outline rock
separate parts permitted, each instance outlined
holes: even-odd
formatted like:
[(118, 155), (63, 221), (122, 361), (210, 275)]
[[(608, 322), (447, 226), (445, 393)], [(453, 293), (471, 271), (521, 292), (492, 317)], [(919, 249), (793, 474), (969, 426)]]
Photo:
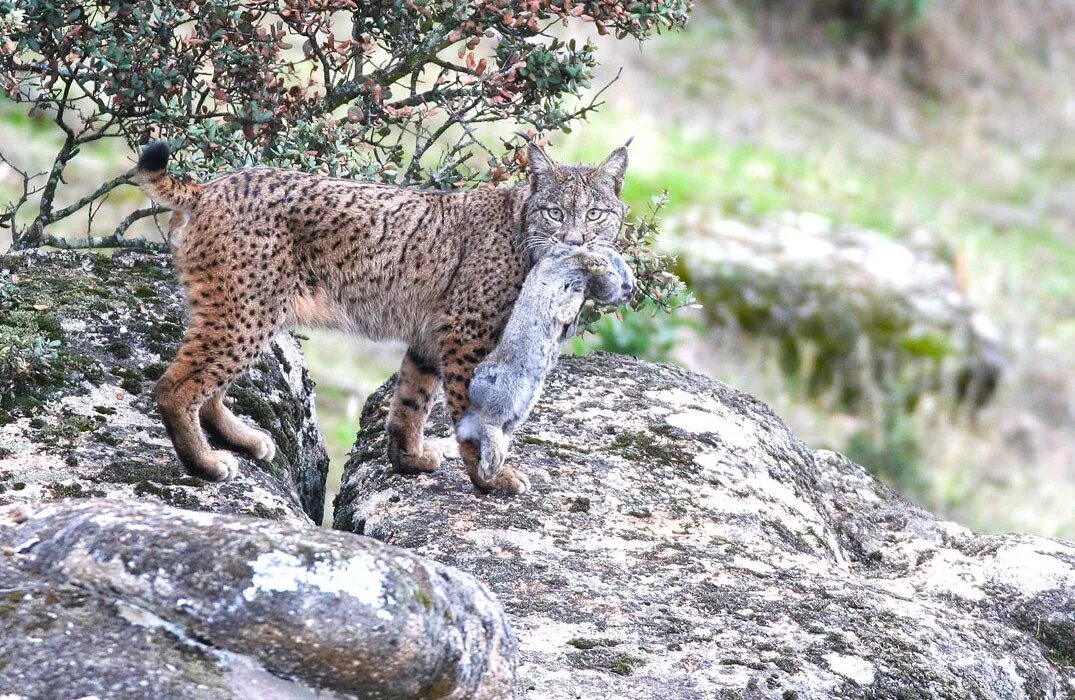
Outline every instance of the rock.
[(79, 497), (155, 500), (178, 507), (226, 513), (245, 513), (269, 518), (321, 522), (328, 460), (316, 420), (311, 384), (295, 339), (282, 334), (263, 358), (228, 390), (231, 409), (272, 433), (279, 450), (271, 465), (241, 458), (240, 477), (226, 484), (208, 484), (186, 475), (174, 454), (153, 402), (152, 386), (173, 359), (184, 333), (184, 306), (169, 256), (121, 251), (112, 256), (85, 253), (31, 251), (0, 257), (0, 502)]
[[(384, 422), (391, 385), (371, 396), (335, 509), (335, 527), (366, 534), (469, 572), (490, 587), (504, 606), (520, 642), (519, 696), (536, 699), (599, 698), (984, 698), (1075, 698), (1075, 545), (1033, 536), (980, 536), (905, 502), (858, 466), (832, 452), (811, 452), (764, 404), (715, 381), (668, 366), (611, 356), (565, 358), (549, 378), (543, 400), (513, 441), (513, 461), (530, 476), (533, 491), (515, 498), (475, 494), (459, 461), (449, 460), (434, 474), (415, 477), (392, 474), (385, 456)], [(442, 406), (437, 408), (429, 435), (448, 434)]]
[(959, 278), (958, 259), (923, 232), (909, 243), (895, 241), (876, 232), (846, 228), (836, 229), (823, 217), (805, 214), (754, 227), (728, 220), (702, 209), (680, 218), (671, 227), (683, 235), (666, 237), (662, 244), (680, 255), (680, 274), (696, 292), (712, 324), (737, 327), (772, 344), (786, 374), (805, 381), (815, 395), (834, 389), (845, 407), (855, 409), (873, 394), (898, 386), (899, 401), (913, 407), (924, 394), (936, 394), (979, 407), (989, 402), (1006, 364), (999, 334), (989, 319), (970, 302)]
[(514, 685), (515, 640), (498, 603), (484, 587), (465, 574), (376, 541), (310, 526), (321, 520), (328, 461), (314, 411), (312, 387), (294, 338), (284, 335), (229, 393), (232, 409), (272, 433), (279, 450), (271, 465), (242, 458), (239, 478), (224, 484), (208, 484), (184, 475), (155, 410), (151, 388), (174, 356), (184, 330), (183, 301), (168, 257), (129, 252), (108, 256), (36, 251), (0, 258), (0, 698), (495, 698), (505, 697)]
[(88, 499), (0, 508), (0, 693), (6, 698), (322, 698), (504, 698), (513, 684), (515, 642), (499, 606), (486, 589), (467, 575), (373, 540), (296, 524), (181, 510), (157, 504)]

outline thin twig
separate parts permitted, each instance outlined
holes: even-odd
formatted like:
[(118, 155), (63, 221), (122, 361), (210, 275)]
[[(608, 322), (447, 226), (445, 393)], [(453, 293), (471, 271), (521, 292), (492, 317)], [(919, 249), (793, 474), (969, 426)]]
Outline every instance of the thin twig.
[(81, 209), (102, 196), (107, 194), (120, 185), (129, 184), (134, 173), (133, 170), (124, 174), (102, 184), (91, 194), (87, 195), (71, 205), (51, 214), (50, 221), (57, 221), (67, 217)]
[(149, 207), (137, 210), (133, 212), (123, 219), (117, 226), (113, 234), (113, 238), (118, 242), (126, 240), (124, 236), (128, 228), (140, 219), (159, 214), (168, 210), (155, 205)]
[(30, 189), (30, 182), (46, 174), (42, 172), (30, 176), (27, 171), (20, 169), (0, 152), (0, 160), (20, 176), (22, 183), (22, 192), (18, 199), (8, 203), (0, 214), (0, 228), (11, 228), (14, 239), (19, 237), (16, 228), (15, 219), (19, 210), (31, 197), (42, 189), (41, 187)]

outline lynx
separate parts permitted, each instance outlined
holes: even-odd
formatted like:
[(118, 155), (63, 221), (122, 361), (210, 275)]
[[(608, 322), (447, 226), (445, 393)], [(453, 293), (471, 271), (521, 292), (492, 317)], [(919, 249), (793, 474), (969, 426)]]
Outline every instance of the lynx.
[[(440, 466), (441, 454), (423, 439), (423, 427), (440, 385), (453, 422), (461, 420), (469, 404), (468, 386), (475, 368), (495, 346), (529, 269), (557, 242), (586, 247), (611, 242), (618, 234), (626, 208), (619, 198), (628, 160), (625, 144), (596, 167), (558, 165), (533, 143), (528, 147), (528, 181), (513, 188), (481, 188), (450, 193), (413, 189), (261, 167), (238, 170), (202, 184), (180, 182), (167, 174), (168, 145), (157, 141), (143, 149), (135, 179), (155, 203), (173, 210), (177, 264), (190, 309), (189, 330), (177, 357), (156, 385), (155, 398), (179, 459), (191, 474), (215, 482), (235, 476), (238, 462), (232, 453), (210, 447), (199, 421), (206, 423), (230, 446), (261, 460), (273, 460), (276, 447), (269, 436), (238, 419), (222, 402), (229, 383), (250, 365), (279, 331), (295, 325), (334, 327), (376, 340), (399, 339), (408, 344), (387, 421), (388, 457), (396, 470), (407, 473), (430, 472)], [(524, 475), (509, 467), (487, 481), (479, 473), (479, 444), (463, 439), (458, 444), (470, 478), (478, 489), (522, 493), (529, 485)]]
[(456, 429), (458, 439), (478, 442), (480, 446), (479, 477), (486, 482), (494, 480), (503, 467), (511, 435), (527, 418), (540, 396), (546, 375), (556, 363), (563, 343), (574, 334), (579, 313), (586, 296), (617, 305), (628, 300), (635, 290), (634, 278), (621, 256), (610, 248), (596, 247), (592, 250), (560, 244), (550, 250), (529, 273), (498, 344), (486, 359), (478, 365), (469, 386), (470, 405)]

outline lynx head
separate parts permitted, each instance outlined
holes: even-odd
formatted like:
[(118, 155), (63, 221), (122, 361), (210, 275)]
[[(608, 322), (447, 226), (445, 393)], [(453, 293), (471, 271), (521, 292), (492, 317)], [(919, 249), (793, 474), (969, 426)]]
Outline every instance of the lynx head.
[(552, 246), (558, 243), (589, 247), (601, 244), (609, 244), (618, 236), (627, 207), (619, 198), (628, 162), (627, 147), (629, 142), (611, 153), (599, 166), (570, 166), (557, 164), (532, 142), (528, 148), (530, 193), (524, 209), (524, 250), (532, 255), (532, 259), (538, 259)]

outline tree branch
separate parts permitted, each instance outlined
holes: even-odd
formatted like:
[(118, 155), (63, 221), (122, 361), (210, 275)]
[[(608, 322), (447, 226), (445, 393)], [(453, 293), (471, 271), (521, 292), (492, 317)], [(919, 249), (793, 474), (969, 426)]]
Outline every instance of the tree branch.
[(18, 212), (31, 196), (37, 193), (42, 188), (31, 189), (30, 184), (34, 179), (44, 176), (45, 172), (32, 175), (16, 166), (0, 152), (0, 160), (18, 174), (22, 182), (22, 193), (17, 199), (7, 203), (0, 213), (0, 229), (7, 228), (12, 230), (13, 240), (19, 237), (15, 221)]
[(134, 173), (133, 169), (124, 174), (102, 184), (91, 194), (87, 195), (71, 205), (51, 214), (50, 221), (57, 221), (73, 214), (89, 204), (98, 198), (108, 193), (120, 185), (129, 184)]
[(48, 246), (66, 250), (91, 249), (112, 249), (117, 248), (143, 250), (157, 252), (167, 251), (166, 244), (139, 238), (133, 239), (122, 239), (118, 240), (113, 236), (96, 237), (90, 236), (83, 238), (66, 238), (53, 235), (42, 236), (39, 246)]
[(114, 231), (113, 236), (114, 240), (118, 243), (126, 240), (124, 236), (128, 228), (137, 221), (144, 218), (162, 213), (169, 210), (155, 205), (149, 207), (137, 210), (133, 212), (126, 217), (119, 223)]

